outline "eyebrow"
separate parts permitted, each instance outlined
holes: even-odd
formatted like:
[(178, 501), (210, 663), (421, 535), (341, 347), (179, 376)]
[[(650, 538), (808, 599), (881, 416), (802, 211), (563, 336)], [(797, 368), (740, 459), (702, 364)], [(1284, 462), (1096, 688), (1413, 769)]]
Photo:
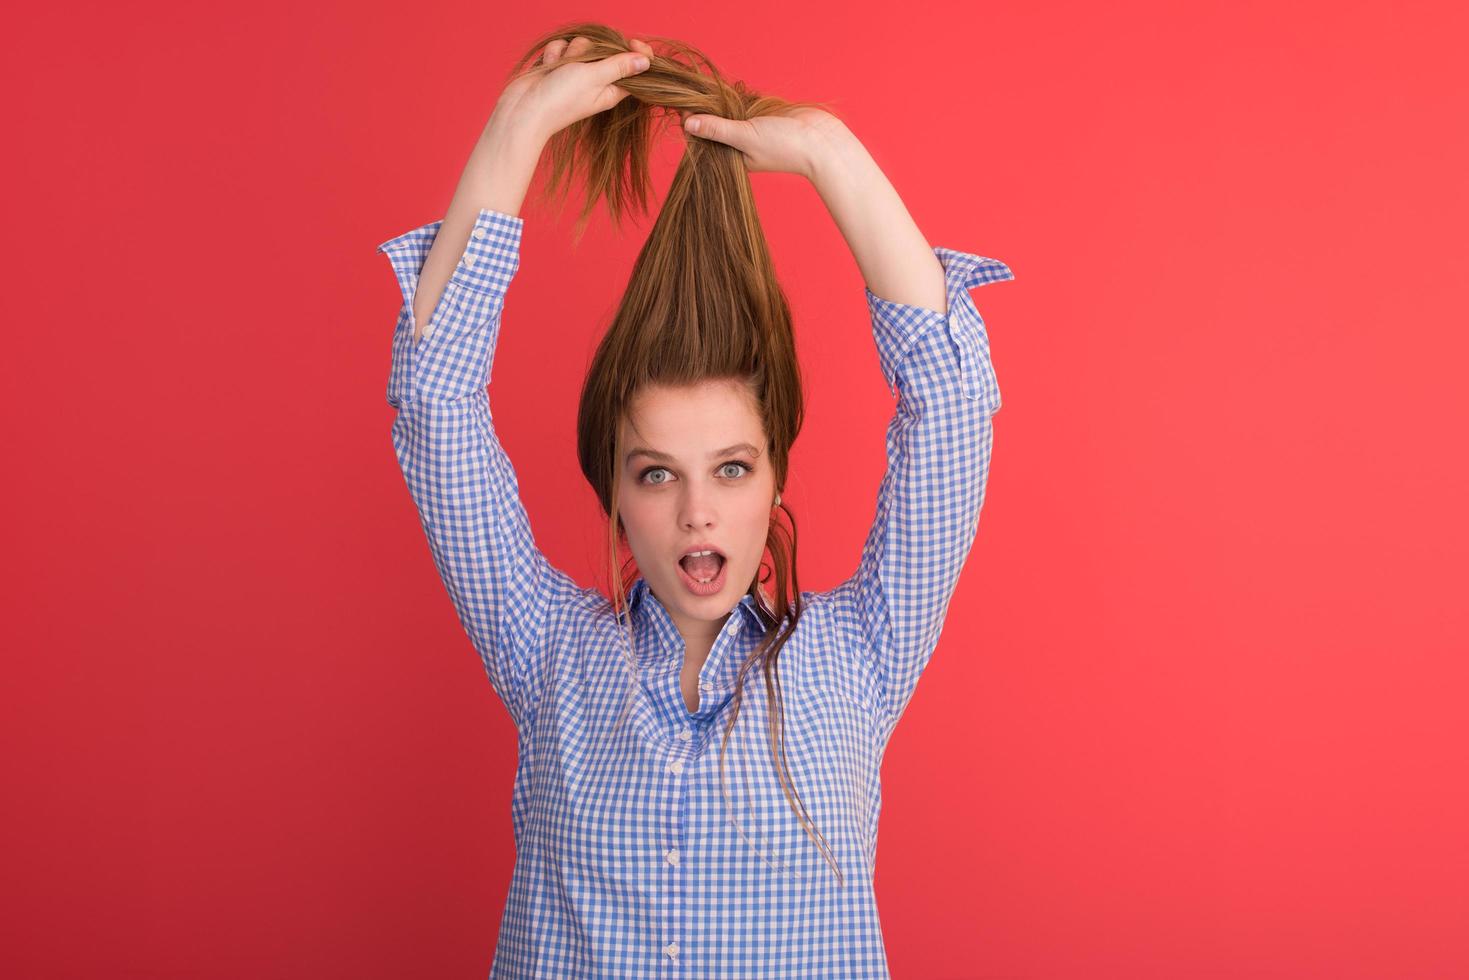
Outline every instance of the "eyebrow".
[[(626, 461), (631, 462), (632, 458), (641, 455), (660, 462), (675, 462), (674, 456), (644, 447), (635, 447), (627, 453)], [(753, 455), (758, 455), (758, 450), (752, 445), (746, 442), (741, 442), (725, 448), (713, 451), (709, 454), (710, 458), (724, 456), (739, 452), (743, 452)]]

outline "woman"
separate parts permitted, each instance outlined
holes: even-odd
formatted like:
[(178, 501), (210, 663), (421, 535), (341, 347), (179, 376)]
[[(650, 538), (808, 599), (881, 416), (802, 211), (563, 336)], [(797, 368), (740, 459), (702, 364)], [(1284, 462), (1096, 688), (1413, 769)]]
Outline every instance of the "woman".
[[(383, 243), (405, 297), (394, 337), (388, 400), (398, 411), (392, 439), (441, 576), (495, 689), (516, 722), (521, 746), (512, 809), (517, 856), (491, 976), (887, 976), (873, 884), (882, 752), (935, 646), (982, 508), (998, 394), (983, 324), (967, 289), (1013, 276), (1001, 261), (928, 245), (881, 171), (843, 122), (817, 105), (763, 97), (726, 82), (703, 54), (673, 40), (631, 41), (601, 24), (577, 24), (538, 39), (516, 67), (468, 163), (445, 218)], [(603, 195), (614, 217), (646, 199), (648, 150), (657, 119), (682, 117), (687, 151), (584, 384), (578, 420), (579, 461), (609, 518), (610, 597), (578, 586), (537, 550), (512, 466), (497, 439), (486, 392), (507, 288), (518, 267), (522, 201), (543, 152), (549, 148), (555, 183), (580, 170), (588, 191), (582, 221)], [(887, 432), (888, 468), (858, 570), (830, 592), (801, 592), (796, 583), (796, 533), (780, 494), (804, 409), (792, 324), (754, 209), (748, 173), (791, 172), (809, 180), (828, 207), (861, 269), (882, 371), (900, 400)], [(637, 568), (630, 587), (617, 556), (626, 548)]]

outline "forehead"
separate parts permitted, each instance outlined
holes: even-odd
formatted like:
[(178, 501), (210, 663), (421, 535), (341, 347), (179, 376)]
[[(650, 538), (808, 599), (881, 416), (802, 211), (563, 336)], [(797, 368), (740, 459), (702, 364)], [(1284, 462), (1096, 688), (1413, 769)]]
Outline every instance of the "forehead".
[(646, 386), (632, 399), (627, 418), (622, 421), (623, 440), (628, 449), (642, 447), (677, 456), (701, 458), (710, 451), (745, 440), (760, 448), (764, 443), (763, 427), (752, 397), (745, 386), (735, 381), (710, 381), (684, 387)]

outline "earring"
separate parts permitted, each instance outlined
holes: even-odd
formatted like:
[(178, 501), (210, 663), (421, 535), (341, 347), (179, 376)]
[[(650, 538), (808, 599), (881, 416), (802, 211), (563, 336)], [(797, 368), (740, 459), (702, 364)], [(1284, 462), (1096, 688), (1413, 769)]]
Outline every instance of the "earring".
[(777, 494), (774, 502), (773, 507), (779, 507), (781, 499), (779, 494)]

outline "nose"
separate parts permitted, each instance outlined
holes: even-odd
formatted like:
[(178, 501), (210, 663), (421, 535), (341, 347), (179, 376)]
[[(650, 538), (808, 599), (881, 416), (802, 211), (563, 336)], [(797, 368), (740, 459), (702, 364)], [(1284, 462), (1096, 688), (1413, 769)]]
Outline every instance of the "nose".
[(680, 504), (680, 518), (681, 526), (689, 528), (707, 527), (714, 525), (716, 516), (714, 511), (713, 496), (709, 489), (701, 486), (693, 486), (682, 496)]

